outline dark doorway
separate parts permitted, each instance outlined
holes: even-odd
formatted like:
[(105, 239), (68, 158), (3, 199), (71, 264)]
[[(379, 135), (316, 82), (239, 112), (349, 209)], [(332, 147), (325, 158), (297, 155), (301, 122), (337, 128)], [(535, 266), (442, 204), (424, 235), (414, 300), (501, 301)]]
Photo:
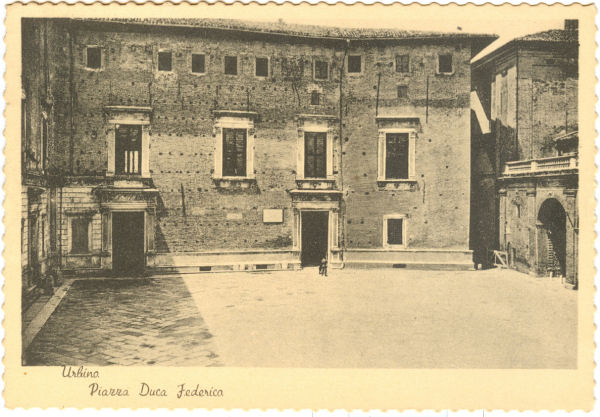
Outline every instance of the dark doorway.
[(145, 261), (144, 258), (144, 212), (113, 212), (112, 217), (112, 242), (113, 264), (113, 272), (118, 275), (138, 275), (143, 273)]
[(29, 233), (28, 237), (29, 251), (29, 263), (30, 273), (28, 286), (38, 284), (41, 271), (39, 259), (39, 230), (38, 213), (29, 213)]
[(323, 258), (327, 258), (328, 246), (328, 211), (303, 211), (301, 220), (302, 224), (302, 245), (301, 258), (302, 266), (311, 266), (318, 265)]
[(566, 270), (566, 214), (561, 204), (556, 199), (550, 198), (543, 203), (538, 214), (538, 221), (540, 222), (538, 247), (539, 267), (542, 274), (548, 276), (565, 276)]

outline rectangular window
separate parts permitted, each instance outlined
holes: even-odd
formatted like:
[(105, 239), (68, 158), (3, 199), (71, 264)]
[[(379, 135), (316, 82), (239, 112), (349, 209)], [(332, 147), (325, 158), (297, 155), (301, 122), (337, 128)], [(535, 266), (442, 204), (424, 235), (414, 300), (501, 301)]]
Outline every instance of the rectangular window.
[(71, 253), (89, 253), (88, 236), (89, 225), (90, 221), (89, 218), (82, 217), (80, 218), (73, 218), (71, 222), (72, 230), (72, 244)]
[(223, 163), (222, 170), (223, 176), (233, 176), (246, 177), (246, 159), (247, 129), (240, 129), (224, 128), (222, 133), (223, 137)]
[(388, 218), (387, 221), (387, 245), (403, 245), (403, 219), (397, 219)]
[(403, 55), (397, 55), (396, 58), (396, 72), (401, 73), (406, 73), (410, 72), (409, 67), (409, 62), (410, 62), (408, 53)]
[(349, 55), (348, 58), (348, 73), (361, 73), (362, 69), (361, 55)]
[(203, 54), (192, 54), (192, 73), (197, 73), (202, 74), (206, 72), (205, 64), (205, 55)]
[(453, 58), (451, 54), (440, 54), (438, 58), (438, 72), (441, 73), (452, 73), (453, 71)]
[(142, 129), (141, 125), (117, 125), (115, 133), (115, 172), (118, 174), (139, 174), (141, 171), (141, 137)]
[(386, 179), (408, 179), (409, 151), (409, 137), (408, 133), (386, 133), (386, 160), (385, 171)]
[(42, 216), (41, 227), (41, 250), (42, 256), (45, 256), (46, 252), (45, 241), (45, 235), (46, 219), (46, 215), (44, 215)]
[(91, 46), (86, 48), (86, 67), (92, 69), (101, 69), (101, 47)]
[(46, 171), (47, 167), (48, 157), (48, 122), (47, 118), (43, 117), (42, 118), (42, 133), (41, 137), (42, 143), (42, 171)]
[(172, 53), (170, 52), (159, 52), (158, 55), (158, 70), (168, 72), (172, 70)]
[(237, 64), (237, 57), (235, 56), (225, 56), (224, 61), (224, 73), (227, 75), (237, 75), (238, 71)]
[(311, 93), (311, 105), (319, 105), (320, 103), (319, 93), (317, 90), (313, 90)]
[(328, 79), (329, 67), (328, 62), (324, 61), (320, 61), (318, 60), (314, 62), (314, 78), (317, 80), (326, 80)]
[(256, 58), (255, 67), (255, 75), (258, 77), (268, 77), (268, 58)]
[(398, 98), (408, 98), (408, 86), (404, 85), (400, 85), (402, 86), (397, 86), (397, 94)]
[(311, 132), (305, 132), (305, 144), (304, 148), (305, 152), (304, 159), (304, 174), (305, 178), (326, 178), (326, 161), (327, 157), (326, 132), (321, 132), (317, 133)]

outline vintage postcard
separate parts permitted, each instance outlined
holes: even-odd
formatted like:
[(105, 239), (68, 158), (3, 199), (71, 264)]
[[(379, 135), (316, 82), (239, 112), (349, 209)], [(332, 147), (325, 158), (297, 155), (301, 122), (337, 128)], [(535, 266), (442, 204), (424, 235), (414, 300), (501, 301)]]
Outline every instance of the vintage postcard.
[(4, 393), (7, 407), (290, 409), (445, 409), (590, 410), (593, 406), (595, 139), (595, 7), (578, 5), (318, 5), (130, 4), (13, 4), (7, 7), (5, 192)]

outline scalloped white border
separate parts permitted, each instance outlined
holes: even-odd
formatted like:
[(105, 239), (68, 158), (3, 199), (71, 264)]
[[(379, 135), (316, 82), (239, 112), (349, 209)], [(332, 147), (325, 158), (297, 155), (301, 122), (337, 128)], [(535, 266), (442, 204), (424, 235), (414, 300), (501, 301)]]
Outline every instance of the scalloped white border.
[[(377, 417), (381, 416), (422, 417), (473, 417), (522, 416), (526, 417), (565, 416), (600, 416), (600, 368), (596, 365), (594, 375), (596, 384), (594, 388), (595, 406), (589, 413), (579, 410), (571, 412), (559, 411), (504, 411), (500, 410), (488, 411), (481, 410), (475, 411), (459, 410), (461, 411), (406, 410), (401, 412), (393, 410), (383, 412), (379, 410), (366, 411), (338, 410), (333, 411), (321, 410), (232, 410), (215, 409), (211, 410), (199, 409), (195, 410), (179, 409), (174, 410), (160, 409), (151, 410), (147, 409), (132, 410), (128, 409), (89, 409), (78, 410), (71, 408), (60, 410), (54, 407), (44, 410), (37, 408), (26, 410), (22, 409), (6, 410), (4, 397), (0, 397), (0, 412), (7, 416), (40, 415), (62, 417), (84, 416), (102, 417), (115, 415), (126, 416), (155, 415), (193, 416), (230, 417), (288, 416), (303, 417)], [(600, 0), (564, 1), (527, 0), (523, 1), (441, 0), (361, 0), (223, 0), (157, 0), (153, 1), (143, 0), (50, 0), (44, 1), (22, 0), (21, 3), (83, 3), (87, 4), (98, 3), (137, 3), (174, 4), (223, 3), (228, 4), (239, 3), (248, 4), (252, 3), (263, 4), (272, 3), (281, 4), (322, 3), (333, 4), (337, 3), (390, 4), (396, 3), (405, 4), (419, 3), (424, 5), (437, 3), (441, 5), (454, 4), (489, 4), (500, 5), (508, 3), (514, 5), (561, 4), (565, 5), (578, 4), (595, 4), (597, 11), (595, 19), (597, 29), (600, 28)], [(0, 133), (0, 228), (0, 254), (4, 253), (4, 186), (6, 178), (4, 170), (5, 161), (4, 150), (6, 142), (4, 135), (6, 124), (4, 113), (6, 106), (4, 95), (6, 87), (4, 77), (0, 77), (0, 84)], [(599, 289), (600, 279), (600, 186), (600, 170), (596, 169), (595, 178), (596, 219), (595, 224), (596, 237), (594, 244), (595, 250), (594, 265), (596, 269), (594, 280), (595, 289)], [(596, 346), (594, 358), (597, 365), (600, 361), (600, 314), (598, 310), (600, 303), (600, 293), (596, 291), (594, 301), (596, 308), (594, 316), (595, 331), (593, 336)], [(595, 160), (596, 168), (600, 167), (600, 117), (595, 120), (596, 134), (596, 153)], [(596, 66), (595, 71), (596, 81), (600, 80), (600, 30), (595, 34), (596, 48)], [(1, 359), (4, 357), (4, 345), (0, 343), (0, 392), (4, 392), (4, 365)], [(6, 5), (20, 2), (11, 0), (0, 0), (0, 20), (4, 22), (6, 15)], [(4, 40), (6, 30), (3, 22), (0, 31), (0, 55), (4, 58), (6, 47)], [(0, 73), (5, 74), (6, 66), (3, 58), (0, 62)], [(600, 115), (600, 100), (596, 100), (595, 108), (596, 115)], [(0, 325), (0, 342), (4, 340), (5, 332), (4, 327)], [(600, 97), (600, 84), (596, 82), (595, 90), (596, 98)], [(5, 268), (4, 257), (0, 255), (0, 272)], [(0, 274), (0, 290), (4, 286), (5, 279), (4, 274)], [(0, 291), (0, 307), (4, 305), (4, 292)], [(0, 324), (4, 319), (4, 310), (0, 308)], [(42, 391), (31, 395), (43, 395)]]

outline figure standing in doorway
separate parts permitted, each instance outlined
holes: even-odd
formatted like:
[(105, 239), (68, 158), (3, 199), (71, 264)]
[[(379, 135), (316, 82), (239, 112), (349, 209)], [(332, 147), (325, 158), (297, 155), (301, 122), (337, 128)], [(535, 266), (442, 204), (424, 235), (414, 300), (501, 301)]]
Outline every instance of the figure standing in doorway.
[(325, 276), (326, 278), (327, 274), (327, 260), (324, 256), (321, 261), (319, 267), (319, 274)]

